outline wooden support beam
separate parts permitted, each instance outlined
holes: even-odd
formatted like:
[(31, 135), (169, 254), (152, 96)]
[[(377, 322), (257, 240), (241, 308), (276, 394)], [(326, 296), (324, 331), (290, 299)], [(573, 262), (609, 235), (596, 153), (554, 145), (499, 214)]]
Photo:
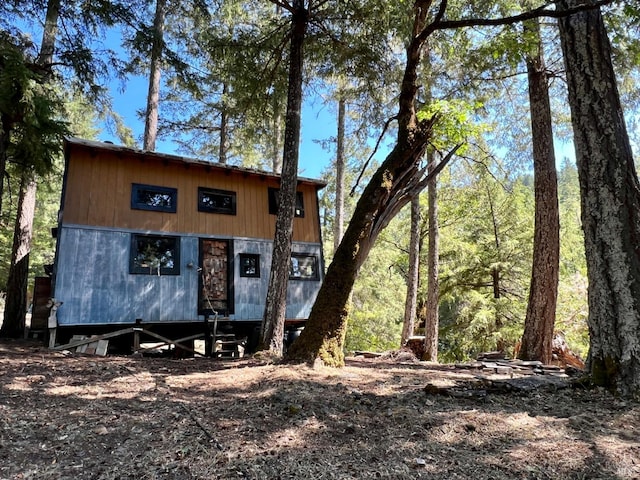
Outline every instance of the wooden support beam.
[(81, 340), (73, 341), (67, 344), (57, 346), (52, 348), (53, 350), (58, 351), (70, 349), (79, 346), (84, 345), (102, 340), (119, 336), (127, 334), (134, 332), (137, 328), (129, 327), (131, 328), (122, 329), (117, 331), (111, 332), (101, 335), (92, 336), (92, 337)]
[[(147, 330), (143, 330), (143, 333), (164, 342), (161, 346), (170, 345), (175, 345), (176, 347), (194, 354), (197, 355), (203, 356), (203, 355), (188, 347), (184, 345), (181, 345), (181, 342), (198, 339), (203, 337), (205, 335), (202, 333), (193, 335), (173, 340), (153, 332)], [(156, 345), (156, 346), (149, 348), (140, 349), (137, 351), (141, 351), (160, 347)]]

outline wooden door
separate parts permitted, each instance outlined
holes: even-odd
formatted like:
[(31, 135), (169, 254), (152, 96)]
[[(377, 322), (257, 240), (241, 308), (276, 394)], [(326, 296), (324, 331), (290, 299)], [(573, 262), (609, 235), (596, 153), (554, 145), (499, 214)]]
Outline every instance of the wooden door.
[(226, 316), (232, 313), (232, 292), (231, 285), (232, 269), (230, 265), (231, 252), (229, 240), (207, 239), (201, 239), (200, 246), (200, 254), (199, 313), (202, 314)]

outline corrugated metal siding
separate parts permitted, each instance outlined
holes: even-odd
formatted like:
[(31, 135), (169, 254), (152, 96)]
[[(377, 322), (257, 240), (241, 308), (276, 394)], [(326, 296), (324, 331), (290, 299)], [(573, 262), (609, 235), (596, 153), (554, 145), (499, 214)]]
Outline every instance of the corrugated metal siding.
[[(197, 312), (198, 288), (198, 273), (197, 269), (199, 236), (183, 235), (180, 240), (180, 275), (151, 275), (129, 274), (129, 264), (131, 236), (136, 231), (116, 231), (103, 228), (91, 228), (79, 226), (62, 226), (58, 237), (59, 247), (56, 271), (55, 295), (58, 300), (64, 302), (57, 312), (59, 325), (112, 324), (132, 324), (138, 317), (147, 322), (165, 322), (200, 321)], [(234, 320), (261, 320), (263, 313), (271, 261), (272, 242), (264, 240), (242, 239), (233, 239), (234, 263), (234, 292), (235, 313), (229, 317)], [(307, 318), (320, 286), (320, 281), (290, 280), (287, 298), (287, 319)], [(238, 257), (240, 253), (260, 254), (260, 278), (240, 277)], [(320, 245), (297, 242), (293, 245), (293, 252), (317, 255), (320, 266), (321, 254)], [(193, 269), (188, 267), (188, 263), (194, 263)]]

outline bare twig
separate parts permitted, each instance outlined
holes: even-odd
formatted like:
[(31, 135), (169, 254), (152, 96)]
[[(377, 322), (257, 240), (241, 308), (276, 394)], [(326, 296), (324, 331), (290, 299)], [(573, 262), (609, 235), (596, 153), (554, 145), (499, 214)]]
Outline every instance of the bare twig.
[(367, 167), (372, 158), (376, 154), (380, 144), (389, 126), (392, 121), (397, 119), (397, 115), (388, 119), (385, 124), (383, 129), (377, 141), (373, 151), (367, 159), (355, 183), (350, 192), (350, 196), (353, 197), (356, 189)]
[(217, 449), (222, 451), (223, 449), (222, 445), (218, 442), (216, 438), (205, 428), (199, 420), (183, 403), (178, 403), (187, 413), (200, 429), (204, 432), (207, 437), (214, 445)]

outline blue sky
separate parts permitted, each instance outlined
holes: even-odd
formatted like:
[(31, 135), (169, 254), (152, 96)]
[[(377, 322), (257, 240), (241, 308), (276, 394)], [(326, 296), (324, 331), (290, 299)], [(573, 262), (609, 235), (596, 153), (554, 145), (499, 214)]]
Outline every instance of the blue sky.
[[(314, 178), (321, 178), (322, 171), (329, 165), (335, 153), (323, 149), (317, 140), (324, 140), (336, 135), (336, 120), (334, 114), (318, 100), (311, 97), (306, 97), (303, 107), (299, 167), (299, 176)], [(123, 92), (115, 83), (111, 86), (111, 93), (113, 101), (113, 110), (122, 117), (126, 125), (132, 129), (137, 140), (142, 138), (144, 131), (144, 120), (139, 118), (137, 112), (145, 109), (148, 84), (147, 79), (140, 77), (132, 77), (128, 81)], [(155, 151), (171, 154), (180, 154), (177, 150), (176, 145), (170, 141), (158, 140)], [(111, 141), (115, 143), (119, 143), (117, 136), (105, 128), (99, 136), (100, 141)], [(159, 111), (162, 117), (162, 104)]]

